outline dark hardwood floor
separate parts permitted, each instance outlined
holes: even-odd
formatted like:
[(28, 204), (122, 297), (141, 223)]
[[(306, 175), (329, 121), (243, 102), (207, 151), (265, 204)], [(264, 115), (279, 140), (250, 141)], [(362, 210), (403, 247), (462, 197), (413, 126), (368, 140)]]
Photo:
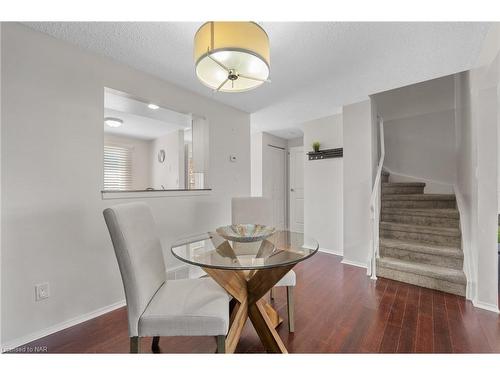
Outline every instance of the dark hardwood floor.
[[(374, 282), (367, 277), (364, 269), (342, 264), (339, 257), (322, 253), (318, 254), (295, 267), (298, 281), (296, 288), (296, 321), (294, 334), (288, 334), (286, 319), (286, 297), (284, 288), (277, 288), (275, 305), (285, 321), (277, 330), (291, 353), (468, 353), (500, 352), (500, 316), (494, 313), (474, 308), (470, 302), (461, 297), (381, 278)], [(125, 307), (112, 312), (33, 342), (26, 346), (46, 347), (47, 353), (127, 353), (129, 348)], [(160, 343), (161, 351), (165, 353), (214, 353), (216, 346), (214, 337), (162, 337)], [(237, 349), (238, 353), (259, 353), (265, 351), (251, 325), (248, 321)], [(150, 352), (151, 340), (142, 339), (142, 352)]]

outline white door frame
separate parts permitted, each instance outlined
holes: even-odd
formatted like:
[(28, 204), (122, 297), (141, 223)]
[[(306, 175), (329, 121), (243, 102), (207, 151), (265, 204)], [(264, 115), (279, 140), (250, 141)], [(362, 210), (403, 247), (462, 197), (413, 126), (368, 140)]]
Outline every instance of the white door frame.
[(291, 216), (292, 209), (292, 196), (291, 192), (292, 188), (292, 176), (291, 167), (292, 169), (291, 156), (292, 152), (297, 152), (304, 153), (304, 146), (293, 146), (288, 149), (288, 157), (286, 162), (287, 166), (287, 195), (287, 223), (289, 230), (292, 230), (292, 221), (291, 223), (292, 215)]

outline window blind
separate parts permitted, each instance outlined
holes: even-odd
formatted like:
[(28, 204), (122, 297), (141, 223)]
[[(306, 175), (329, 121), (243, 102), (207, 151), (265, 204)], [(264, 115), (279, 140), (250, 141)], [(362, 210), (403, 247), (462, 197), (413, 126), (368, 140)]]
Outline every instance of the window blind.
[(130, 148), (112, 145), (104, 145), (104, 190), (131, 190), (132, 186), (132, 169), (131, 167), (132, 157)]

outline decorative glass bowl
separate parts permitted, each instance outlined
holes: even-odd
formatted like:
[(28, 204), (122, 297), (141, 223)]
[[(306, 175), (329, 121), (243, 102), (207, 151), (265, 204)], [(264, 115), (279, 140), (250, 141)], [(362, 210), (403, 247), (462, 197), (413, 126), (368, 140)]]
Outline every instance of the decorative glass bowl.
[(275, 233), (276, 229), (272, 227), (259, 224), (237, 224), (235, 225), (230, 225), (217, 228), (216, 231), (220, 236), (227, 240), (239, 242), (250, 242), (261, 241)]

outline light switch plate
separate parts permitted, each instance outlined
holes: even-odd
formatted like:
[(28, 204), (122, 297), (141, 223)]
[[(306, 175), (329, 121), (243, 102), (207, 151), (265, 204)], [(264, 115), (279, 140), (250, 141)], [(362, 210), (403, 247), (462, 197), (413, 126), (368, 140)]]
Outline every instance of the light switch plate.
[(43, 283), (35, 285), (35, 300), (38, 301), (49, 298), (50, 297), (50, 293), (49, 284), (50, 283), (47, 282)]

